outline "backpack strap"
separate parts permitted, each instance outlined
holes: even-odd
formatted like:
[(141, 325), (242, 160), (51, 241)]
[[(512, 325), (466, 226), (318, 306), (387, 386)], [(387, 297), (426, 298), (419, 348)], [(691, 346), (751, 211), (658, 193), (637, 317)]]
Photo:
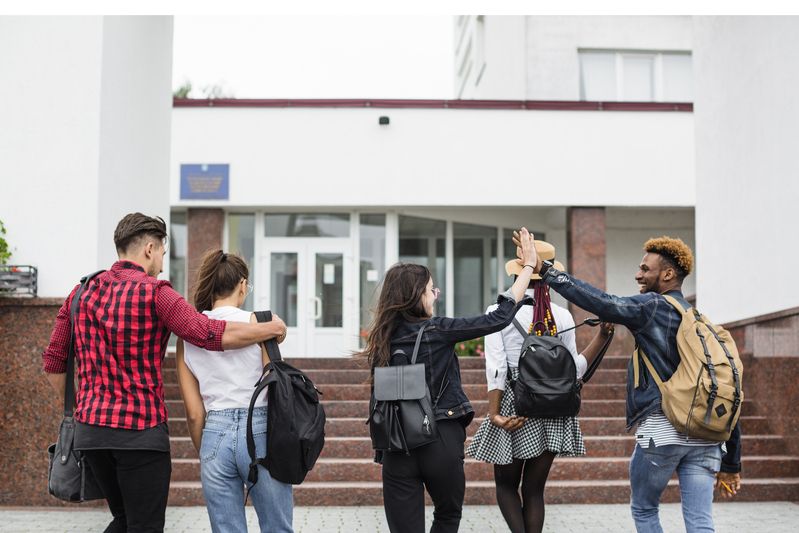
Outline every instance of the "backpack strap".
[[(261, 376), (255, 386), (255, 390), (252, 394), (248, 408), (246, 430), (246, 441), (248, 454), (250, 458), (249, 470), (247, 479), (251, 484), (246, 493), (244, 503), (246, 504), (250, 491), (258, 481), (258, 465), (262, 463), (264, 458), (257, 458), (254, 438), (252, 424), (255, 403), (261, 394), (275, 379), (270, 376), (265, 375), (272, 366), (273, 362), (282, 361), (279, 346), (275, 338), (271, 338), (263, 342), (265, 348), (270, 358), (270, 363), (264, 366)], [(271, 311), (255, 311), (255, 315), (257, 322), (268, 322), (272, 320), (272, 315)]]
[(423, 324), (418, 332), (414, 347), (410, 364), (415, 364), (417, 359), (419, 349), (424, 331), (428, 324)]
[[(282, 361), (279, 345), (277, 342), (276, 338), (272, 338), (263, 342), (271, 361)], [(272, 312), (267, 310), (268, 311), (258, 311), (254, 312), (257, 322), (268, 322), (272, 321)]]
[(527, 331), (522, 326), (516, 318), (517, 317), (513, 317), (513, 325), (517, 327), (516, 328), (522, 335), (522, 337), (526, 339), (528, 334)]
[(100, 270), (84, 276), (80, 280), (80, 286), (73, 297), (70, 304), (70, 317), (69, 324), (70, 338), (68, 352), (64, 396), (64, 417), (72, 417), (75, 406), (74, 373), (75, 360), (76, 356), (75, 349), (75, 339), (74, 328), (79, 307), (80, 298), (91, 280), (106, 270)]

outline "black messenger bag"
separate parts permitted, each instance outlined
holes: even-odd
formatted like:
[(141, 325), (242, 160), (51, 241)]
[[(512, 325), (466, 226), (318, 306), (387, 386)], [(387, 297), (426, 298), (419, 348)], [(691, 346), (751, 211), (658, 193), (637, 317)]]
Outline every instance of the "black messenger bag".
[(92, 500), (103, 499), (104, 496), (97, 483), (81, 452), (74, 450), (73, 446), (75, 427), (74, 414), (75, 402), (74, 379), (75, 353), (74, 324), (80, 297), (91, 279), (105, 270), (102, 270), (81, 278), (81, 285), (73, 297), (70, 307), (70, 338), (66, 372), (63, 419), (61, 423), (57, 441), (48, 448), (49, 463), (48, 472), (48, 490), (50, 494), (61, 500), (74, 503)]

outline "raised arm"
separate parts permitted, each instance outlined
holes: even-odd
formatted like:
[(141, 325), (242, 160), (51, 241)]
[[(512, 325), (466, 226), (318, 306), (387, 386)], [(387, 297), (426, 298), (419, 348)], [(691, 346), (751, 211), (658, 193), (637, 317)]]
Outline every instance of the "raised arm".
[(510, 289), (500, 296), (496, 308), (484, 315), (474, 317), (456, 318), (437, 317), (434, 322), (442, 336), (449, 341), (456, 342), (477, 338), (502, 330), (510, 323), (516, 311), (517, 306), (523, 299), (534, 269), (535, 261), (535, 252), (533, 235), (528, 232), (526, 228), (522, 228), (519, 232), (519, 252), (526, 261), (521, 272)]

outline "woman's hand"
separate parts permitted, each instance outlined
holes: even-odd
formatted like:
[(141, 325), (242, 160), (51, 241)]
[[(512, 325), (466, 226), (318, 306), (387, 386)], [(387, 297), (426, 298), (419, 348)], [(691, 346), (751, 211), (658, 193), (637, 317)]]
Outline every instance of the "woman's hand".
[(513, 242), (517, 247), (517, 257), (522, 263), (522, 265), (531, 265), (536, 273), (540, 268), (539, 259), (535, 248), (534, 237), (524, 226), (519, 230), (513, 232)]
[(513, 416), (508, 417), (497, 414), (489, 414), (489, 420), (491, 424), (510, 432), (514, 431), (522, 427), (527, 420), (525, 417)]

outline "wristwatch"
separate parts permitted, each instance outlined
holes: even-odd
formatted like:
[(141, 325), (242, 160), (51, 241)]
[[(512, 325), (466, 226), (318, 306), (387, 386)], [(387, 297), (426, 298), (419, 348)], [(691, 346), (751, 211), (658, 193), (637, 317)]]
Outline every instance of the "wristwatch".
[(549, 269), (553, 267), (553, 263), (551, 261), (547, 260), (543, 260), (541, 268), (539, 270), (538, 274), (543, 278), (546, 273)]

